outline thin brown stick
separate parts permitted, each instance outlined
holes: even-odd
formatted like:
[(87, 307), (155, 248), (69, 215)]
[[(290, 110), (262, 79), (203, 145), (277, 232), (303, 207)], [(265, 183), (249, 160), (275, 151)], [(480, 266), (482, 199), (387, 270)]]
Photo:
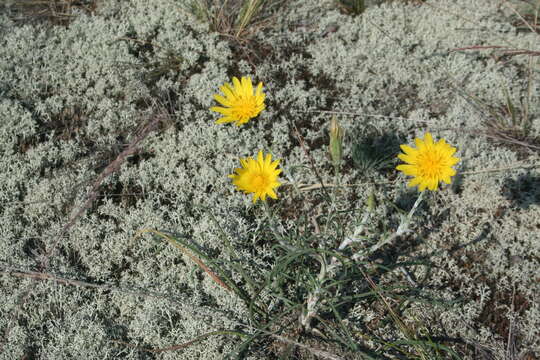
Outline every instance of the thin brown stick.
[[(22, 267), (19, 267), (6, 264), (0, 264), (0, 274), (21, 278), (25, 278), (40, 281), (50, 281), (69, 286), (74, 286), (95, 289), (105, 291), (111, 291), (125, 294), (135, 296), (165, 300), (178, 305), (180, 302), (169, 295), (143, 289), (130, 288), (130, 289), (122, 287), (118, 285), (108, 284), (98, 284), (76, 279), (73, 279), (56, 275), (51, 273), (26, 270)], [(184, 303), (180, 304), (183, 306), (190, 306)]]
[(504, 1), (504, 4), (516, 14), (524, 24), (528, 27), (530, 31), (534, 33), (536, 32), (534, 28), (532, 27), (528, 21), (524, 19), (522, 15), (513, 7), (510, 5), (508, 1)]
[(496, 168), (486, 169), (474, 171), (469, 171), (459, 172), (459, 174), (464, 175), (470, 175), (486, 173), (503, 171), (521, 169), (527, 169), (540, 167), (540, 163), (538, 164), (523, 164), (512, 166)]
[[(168, 295), (147, 291), (135, 291), (118, 287), (113, 285), (101, 284), (96, 284), (84, 281), (62, 277), (49, 273), (23, 270), (19, 267), (4, 264), (0, 264), (0, 274), (4, 274), (22, 278), (27, 278), (35, 280), (42, 280), (53, 281), (65, 285), (76, 286), (97, 289), (107, 291), (115, 291), (132, 295), (144, 297), (149, 297), (176, 302)], [(213, 335), (224, 335), (228, 333), (237, 335), (240, 333), (224, 330), (218, 330), (200, 336), (183, 344), (175, 345), (164, 348), (154, 349), (145, 348), (132, 344), (117, 340), (112, 340), (112, 342), (120, 344), (140, 350), (155, 353), (170, 351), (180, 350)], [(289, 339), (282, 336), (267, 332), (263, 332), (271, 337), (279, 341), (300, 347), (322, 358), (332, 360), (343, 360), (342, 358), (322, 350), (316, 349)], [(241, 326), (245, 327), (247, 325), (234, 322)], [(29, 292), (23, 295), (28, 296)]]
[(125, 150), (120, 153), (115, 160), (108, 165), (101, 173), (95, 181), (91, 189), (87, 195), (87, 199), (85, 202), (63, 227), (47, 251), (43, 254), (44, 256), (40, 263), (40, 270), (47, 269), (49, 260), (55, 250), (60, 238), (62, 238), (75, 223), (80, 216), (90, 207), (97, 197), (99, 188), (105, 179), (118, 170), (128, 157), (138, 151), (137, 147), (148, 135), (152, 131), (157, 127), (158, 123), (162, 120), (162, 116), (156, 115), (153, 120), (148, 123), (128, 146)]
[(331, 110), (308, 110), (306, 111), (296, 111), (294, 112), (301, 113), (320, 113), (327, 114), (344, 115), (355, 116), (372, 117), (383, 118), (401, 120), (410, 120), (404, 117), (391, 116), (375, 114), (368, 114), (360, 111), (358, 112), (333, 111)]
[(476, 46), (471, 46), (459, 48), (456, 48), (449, 50), (451, 52), (469, 50), (478, 50), (495, 49), (499, 49), (503, 51), (503, 55), (508, 55), (512, 56), (525, 54), (533, 56), (540, 56), (540, 51), (533, 50), (527, 49), (520, 49), (512, 48), (505, 46), (493, 45), (489, 46), (489, 45), (484, 46), (480, 45), (474, 45)]
[[(101, 173), (95, 181), (91, 189), (87, 195), (87, 200), (69, 220), (55, 237), (52, 243), (49, 247), (43, 254), (38, 263), (39, 272), (42, 273), (48, 268), (49, 264), (50, 258), (55, 252), (60, 239), (64, 237), (77, 220), (91, 205), (97, 197), (99, 188), (106, 178), (118, 170), (127, 157), (133, 154), (137, 151), (137, 147), (157, 126), (162, 119), (161, 114), (156, 114), (154, 118), (145, 126), (123, 152), (120, 153), (115, 160), (108, 165)], [(2, 352), (4, 346), (14, 325), (18, 313), (23, 305), (27, 300), (32, 290), (32, 283), (23, 290), (19, 301), (11, 314), (10, 319), (0, 342), (0, 352)]]
[[(239, 335), (231, 331), (221, 331), (217, 330), (200, 336), (183, 344), (175, 345), (164, 348), (153, 349), (141, 347), (126, 342), (115, 340), (111, 340), (113, 342), (124, 345), (129, 347), (148, 352), (157, 353), (180, 350), (209, 337), (215, 335), (223, 335), (229, 333)], [(281, 342), (296, 346), (310, 352), (314, 355), (324, 359), (333, 360), (344, 360), (344, 359), (334, 354), (308, 346), (282, 336), (272, 333), (264, 332), (264, 333)]]
[(508, 135), (503, 131), (494, 130), (492, 133), (488, 132), (485, 132), (485, 136), (501, 142), (505, 142), (525, 147), (526, 148), (533, 149), (539, 151), (540, 147), (514, 138)]
[(317, 178), (317, 179), (321, 185), (321, 187), (328, 199), (330, 199), (330, 195), (325, 186), (321, 176), (320, 175), (315, 165), (314, 159), (313, 158), (307, 149), (306, 145), (305, 147), (305, 142), (303, 138), (295, 124), (291, 122), (296, 135), (298, 139), (302, 149), (310, 162), (312, 170), (313, 170)]

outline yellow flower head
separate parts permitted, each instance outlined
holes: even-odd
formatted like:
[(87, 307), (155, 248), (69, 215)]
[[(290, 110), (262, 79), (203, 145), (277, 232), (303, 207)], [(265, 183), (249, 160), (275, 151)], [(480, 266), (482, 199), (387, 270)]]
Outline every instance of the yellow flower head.
[(426, 133), (424, 139), (416, 138), (415, 143), (417, 148), (413, 148), (407, 145), (401, 145), (400, 147), (405, 154), (399, 154), (398, 157), (408, 164), (399, 165), (395, 168), (407, 175), (415, 177), (408, 183), (409, 188), (418, 185), (421, 192), (427, 188), (433, 191), (437, 190), (439, 181), (443, 181), (450, 185), (451, 179), (457, 172), (451, 167), (458, 163), (460, 159), (452, 156), (457, 149), (446, 143), (444, 139), (440, 139), (437, 143), (434, 143), (431, 133)]
[(246, 123), (252, 118), (256, 117), (265, 107), (264, 101), (266, 96), (262, 91), (262, 81), (258, 85), (254, 94), (253, 86), (250, 77), (242, 77), (240, 81), (237, 77), (233, 77), (233, 84), (225, 83), (220, 89), (225, 97), (218, 94), (214, 95), (214, 99), (225, 107), (214, 106), (209, 109), (219, 113), (224, 116), (216, 121), (218, 124), (234, 122), (238, 127)]
[(257, 160), (250, 158), (239, 159), (242, 167), (235, 169), (236, 174), (229, 175), (237, 189), (247, 194), (253, 193), (253, 204), (259, 199), (265, 201), (267, 196), (277, 200), (277, 196), (274, 190), (282, 184), (278, 180), (278, 176), (282, 170), (275, 168), (279, 165), (279, 160), (273, 161), (271, 154), (267, 154), (265, 158), (262, 151), (258, 151)]

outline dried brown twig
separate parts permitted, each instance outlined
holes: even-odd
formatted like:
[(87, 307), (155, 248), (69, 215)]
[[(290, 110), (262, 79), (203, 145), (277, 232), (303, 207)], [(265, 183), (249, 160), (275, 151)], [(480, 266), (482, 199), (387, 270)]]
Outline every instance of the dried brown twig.
[[(133, 140), (124, 151), (123, 151), (105, 168), (94, 182), (91, 189), (86, 196), (87, 200), (68, 221), (54, 238), (52, 243), (39, 258), (38, 267), (38, 272), (34, 273), (34, 278), (41, 276), (47, 277), (44, 271), (48, 268), (50, 259), (56, 252), (58, 243), (68, 232), (71, 227), (75, 224), (77, 220), (92, 204), (98, 196), (99, 189), (105, 179), (118, 170), (129, 156), (135, 154), (138, 150), (138, 145), (157, 127), (159, 123), (164, 117), (164, 113), (154, 114), (154, 116), (138, 133)], [(15, 320), (21, 308), (26, 302), (33, 289), (33, 285), (29, 284), (22, 292), (16, 307), (11, 314), (10, 319), (1, 339), (0, 344), (0, 353), (6, 343), (12, 328), (15, 324)]]
[(97, 197), (99, 189), (105, 179), (118, 170), (128, 157), (134, 154), (138, 151), (137, 147), (148, 135), (151, 132), (158, 126), (159, 122), (163, 119), (161, 114), (158, 114), (144, 127), (126, 149), (119, 154), (114, 161), (113, 161), (105, 168), (94, 182), (92, 187), (86, 197), (87, 199), (85, 202), (63, 227), (53, 243), (45, 253), (40, 264), (40, 268), (43, 269), (47, 268), (49, 259), (55, 250), (60, 238), (66, 234), (68, 230), (72, 227), (80, 216), (90, 207)]
[(451, 49), (450, 52), (462, 51), (467, 50), (483, 50), (494, 49), (502, 51), (502, 56), (514, 56), (521, 55), (540, 56), (540, 51), (533, 50), (527, 49), (513, 48), (505, 46), (493, 45), (488, 45), (484, 46), (480, 45), (476, 45), (474, 46), (470, 46), (458, 48)]
[[(176, 302), (172, 297), (165, 294), (143, 290), (137, 290), (122, 288), (116, 285), (104, 284), (97, 284), (80, 280), (57, 276), (51, 273), (25, 270), (21, 267), (0, 263), (0, 274), (5, 274), (16, 277), (37, 280), (53, 281), (65, 285), (91, 288), (106, 291), (114, 291), (136, 296), (149, 297)], [(182, 344), (174, 345), (164, 348), (151, 349), (142, 347), (122, 341), (116, 340), (112, 340), (112, 342), (147, 352), (157, 353), (180, 350), (186, 348), (211, 336), (218, 335), (240, 335), (241, 333), (236, 331), (222, 330), (217, 330), (199, 336), (194, 339)], [(343, 360), (342, 358), (328, 352), (311, 347), (273, 333), (268, 333), (269, 336), (281, 342), (296, 346), (306, 350), (323, 359), (336, 360)], [(183, 302), (181, 306), (187, 306)], [(243, 323), (237, 325), (245, 326)]]

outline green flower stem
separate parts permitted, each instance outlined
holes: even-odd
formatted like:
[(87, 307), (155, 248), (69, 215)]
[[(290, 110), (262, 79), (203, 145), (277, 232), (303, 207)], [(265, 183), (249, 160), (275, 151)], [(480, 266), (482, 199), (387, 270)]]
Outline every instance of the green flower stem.
[(355, 229), (353, 235), (350, 237), (348, 237), (342, 241), (338, 248), (339, 251), (343, 251), (346, 247), (355, 242), (357, 242), (361, 241), (360, 236), (360, 235), (363, 231), (365, 226), (370, 218), (372, 214), (372, 209), (367, 209), (369, 210), (365, 211), (359, 226)]
[[(332, 278), (336, 273), (341, 264), (334, 256), (328, 265), (321, 256), (321, 269), (317, 279), (319, 284), (315, 290), (309, 294), (306, 303), (306, 311), (300, 315), (299, 322), (307, 332), (311, 330), (311, 319), (317, 315), (321, 296), (323, 291), (322, 286), (325, 278)], [(400, 224), (396, 232), (381, 242), (371, 247), (367, 252), (363, 251), (357, 253), (352, 256), (352, 261), (357, 261), (368, 253), (373, 253), (396, 238), (411, 231), (410, 226), (413, 217), (424, 196), (422, 191), (407, 215), (402, 215)], [(354, 242), (354, 240), (347, 239), (339, 246), (338, 251), (344, 250), (350, 243)], [(412, 285), (415, 286), (416, 284), (409, 275), (405, 268), (401, 267), (401, 270)], [(371, 211), (368, 211), (363, 218), (360, 227), (362, 230), (369, 217)], [(356, 234), (361, 232), (355, 231)]]
[(407, 215), (401, 215), (400, 224), (397, 229), (395, 233), (386, 238), (385, 240), (374, 245), (366, 252), (360, 252), (353, 255), (352, 259), (355, 261), (359, 260), (362, 257), (367, 253), (371, 254), (379, 249), (384, 246), (392, 242), (396, 238), (412, 231), (410, 228), (410, 224), (416, 210), (422, 201), (424, 196), (425, 192), (421, 192), (419, 196), (415, 202), (413, 206)]

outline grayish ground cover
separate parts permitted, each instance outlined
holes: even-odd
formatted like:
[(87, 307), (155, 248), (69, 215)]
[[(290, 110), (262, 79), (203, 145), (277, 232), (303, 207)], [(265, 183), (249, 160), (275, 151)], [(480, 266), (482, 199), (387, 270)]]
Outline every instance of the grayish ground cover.
[[(111, 341), (118, 340), (156, 349), (184, 343), (212, 330), (237, 328), (248, 332), (248, 310), (238, 298), (217, 285), (194, 262), (166, 242), (135, 234), (147, 228), (171, 231), (190, 240), (212, 255), (228, 259), (215, 218), (253, 273), (271, 267), (269, 246), (257, 237), (262, 214), (245, 195), (235, 191), (227, 177), (241, 157), (252, 156), (260, 149), (270, 150), (286, 169), (310, 163), (291, 131), (290, 122), (297, 124), (325, 182), (333, 181), (326, 152), (328, 111), (335, 111), (349, 136), (343, 182), (361, 185), (344, 190), (341, 201), (363, 203), (369, 191), (406, 207), (416, 195), (405, 187), (405, 181), (391, 170), (363, 172), (353, 165), (352, 146), (367, 136), (406, 142), (428, 131), (458, 147), (463, 177), (428, 199), (419, 216), (418, 237), (397, 245), (390, 256), (395, 262), (413, 258), (427, 260), (432, 264), (408, 269), (434, 297), (454, 302), (445, 307), (414, 303), (407, 311), (406, 323), (429, 322), (434, 333), (465, 340), (501, 359), (507, 354), (509, 332), (515, 334), (516, 357), (539, 352), (540, 304), (539, 272), (540, 228), (540, 176), (536, 168), (486, 172), (482, 170), (538, 163), (538, 153), (519, 146), (510, 147), (491, 141), (479, 131), (486, 121), (485, 114), (472, 104), (468, 94), (493, 107), (505, 105), (505, 87), (513, 100), (526, 97), (528, 56), (499, 61), (492, 51), (448, 51), (471, 45), (502, 45), (535, 50), (538, 34), (516, 32), (508, 14), (493, 1), (435, 1), (423, 6), (393, 3), (370, 7), (362, 16), (353, 17), (339, 13), (328, 4), (294, 0), (274, 19), (275, 24), (253, 39), (258, 49), (239, 60), (239, 52), (172, 0), (103, 2), (92, 17), (81, 13), (68, 26), (20, 25), (7, 15), (0, 16), (0, 179), (1, 287), (0, 328), (4, 332), (1, 358), (98, 359), (110, 358), (217, 359), (234, 350), (237, 338), (217, 335), (179, 351), (151, 354)], [(264, 83), (268, 109), (242, 129), (214, 124), (212, 94), (232, 76), (248, 75)], [(86, 202), (97, 178), (156, 115), (164, 121), (140, 144), (140, 150), (101, 184), (97, 198), (65, 233), (61, 230)], [(360, 303), (343, 315), (352, 332), (368, 327), (385, 337), (397, 336), (391, 323), (375, 322), (379, 309)], [(45, 270), (58, 277), (113, 287), (95, 289), (12, 274), (41, 270), (43, 248), (56, 248)], [(536, 58), (530, 92), (533, 132), (540, 133)], [(293, 204), (292, 191), (283, 187), (279, 200), (301, 214), (312, 204)], [(310, 169), (298, 169), (293, 176), (302, 183), (318, 183)], [(253, 349), (247, 357), (263, 360), (270, 352)], [(389, 216), (391, 210), (381, 205), (378, 210), (381, 220)], [(294, 228), (294, 221), (284, 216), (283, 227)]]

